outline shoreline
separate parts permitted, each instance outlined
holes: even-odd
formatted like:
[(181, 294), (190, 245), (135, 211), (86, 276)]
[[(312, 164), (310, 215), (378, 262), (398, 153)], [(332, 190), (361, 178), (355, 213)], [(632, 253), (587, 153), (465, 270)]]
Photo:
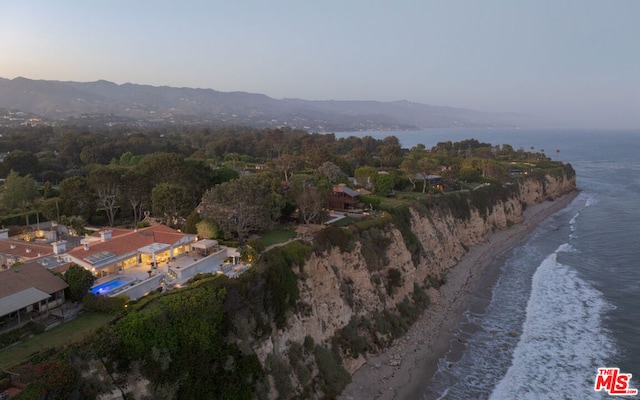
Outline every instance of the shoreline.
[(438, 361), (449, 351), (452, 334), (457, 330), (462, 319), (464, 311), (468, 308), (473, 293), (493, 284), (499, 275), (499, 271), (488, 270), (489, 266), (506, 251), (514, 247), (536, 228), (538, 224), (553, 214), (567, 207), (580, 192), (576, 190), (551, 201), (547, 201), (530, 206), (523, 212), (524, 220), (510, 228), (490, 234), (486, 242), (471, 247), (456, 266), (449, 270), (446, 283), (437, 291), (429, 291), (431, 304), (411, 327), (407, 333), (394, 341), (392, 345), (379, 354), (368, 357), (366, 362), (352, 376), (352, 381), (342, 392), (338, 398), (344, 400), (360, 399), (364, 398), (384, 400), (397, 399), (417, 400), (421, 398), (429, 382), (438, 369)]

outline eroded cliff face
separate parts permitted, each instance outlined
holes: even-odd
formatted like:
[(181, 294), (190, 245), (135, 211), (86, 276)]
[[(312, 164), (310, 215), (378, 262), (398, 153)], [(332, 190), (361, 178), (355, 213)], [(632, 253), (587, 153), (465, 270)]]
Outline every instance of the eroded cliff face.
[[(427, 290), (431, 297), (437, 296), (437, 286), (433, 282), (440, 282), (467, 251), (468, 247), (485, 241), (488, 234), (523, 221), (523, 207), (558, 197), (575, 189), (575, 178), (547, 176), (545, 181), (527, 178), (511, 196), (494, 204), (489, 211), (484, 213), (472, 207), (469, 219), (455, 217), (445, 208), (435, 208), (424, 211), (411, 210), (411, 229), (423, 246), (418, 264), (408, 249), (401, 232), (392, 223), (384, 231), (388, 244), (384, 252), (384, 267), (375, 269), (368, 266), (363, 256), (361, 243), (356, 242), (348, 252), (335, 247), (321, 254), (315, 254), (296, 272), (302, 277), (299, 282), (300, 295), (299, 312), (291, 317), (287, 329), (276, 331), (255, 350), (263, 363), (270, 352), (285, 358), (291, 342), (302, 343), (308, 335), (318, 343), (329, 344), (332, 338), (355, 317), (369, 318), (373, 313), (389, 310), (396, 312), (399, 303), (412, 296), (416, 284)], [(365, 359), (362, 355), (342, 354), (342, 363), (351, 374), (364, 363)], [(401, 274), (401, 280), (392, 282), (388, 279), (390, 269), (397, 269)], [(379, 343), (369, 347), (375, 351), (380, 349)]]

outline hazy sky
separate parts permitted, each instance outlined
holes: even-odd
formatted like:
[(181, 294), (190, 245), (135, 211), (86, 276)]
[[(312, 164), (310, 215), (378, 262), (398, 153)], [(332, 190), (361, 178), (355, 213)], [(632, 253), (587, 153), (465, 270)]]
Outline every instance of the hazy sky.
[(390, 101), (403, 99), (428, 104), (470, 108), (483, 111), (529, 113), (581, 127), (640, 127), (640, 0), (465, 0), (268, 0), (148, 1), (144, 0), (12, 1), (0, 0), (0, 77), (84, 81), (103, 79), (119, 83), (134, 83), (262, 93), (274, 98), (286, 98)]

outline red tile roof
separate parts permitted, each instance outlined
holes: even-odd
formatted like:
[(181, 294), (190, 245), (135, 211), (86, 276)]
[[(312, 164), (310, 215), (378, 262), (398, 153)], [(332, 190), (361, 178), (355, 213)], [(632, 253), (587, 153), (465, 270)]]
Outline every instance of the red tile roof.
[(9, 239), (10, 240), (0, 240), (0, 254), (3, 254), (7, 256), (17, 256), (21, 261), (28, 260), (48, 255), (53, 254), (53, 248), (49, 243), (48, 245)]
[(105, 241), (95, 241), (88, 244), (88, 250), (83, 246), (77, 247), (67, 253), (68, 255), (77, 259), (85, 259), (90, 256), (106, 251), (112, 253), (116, 256), (134, 252), (136, 250), (154, 243), (174, 244), (186, 235), (176, 231), (164, 225), (157, 225), (132, 231), (128, 231), (120, 229), (116, 229), (112, 230), (112, 238)]

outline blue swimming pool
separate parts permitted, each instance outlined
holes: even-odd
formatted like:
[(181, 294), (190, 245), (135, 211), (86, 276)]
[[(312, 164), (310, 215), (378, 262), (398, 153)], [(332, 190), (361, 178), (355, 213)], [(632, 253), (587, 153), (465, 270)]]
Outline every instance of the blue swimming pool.
[(97, 285), (91, 288), (90, 291), (95, 294), (106, 295), (115, 290), (131, 283), (132, 281), (130, 278), (120, 277), (110, 281)]

